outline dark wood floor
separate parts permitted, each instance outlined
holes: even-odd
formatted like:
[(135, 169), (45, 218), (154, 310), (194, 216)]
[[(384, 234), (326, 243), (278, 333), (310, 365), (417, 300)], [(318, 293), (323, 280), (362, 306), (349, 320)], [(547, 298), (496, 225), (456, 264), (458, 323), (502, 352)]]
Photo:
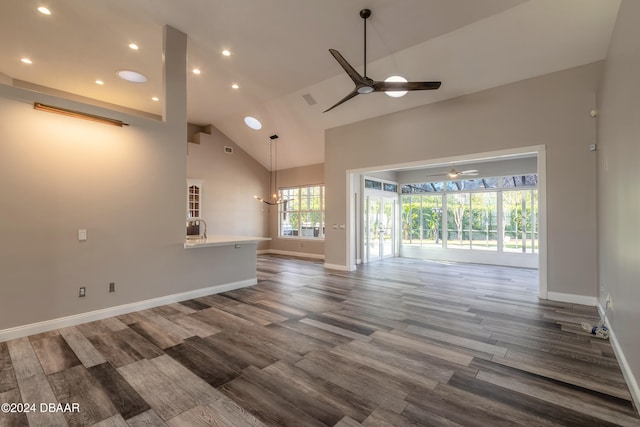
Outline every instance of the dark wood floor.
[(439, 426), (640, 426), (638, 417), (609, 342), (581, 332), (580, 321), (597, 322), (596, 308), (537, 300), (537, 273), (533, 270), (421, 261), (397, 258), (370, 264), (350, 273), (330, 272), (314, 261), (260, 255), (258, 262), (259, 285), (6, 342), (0, 344), (0, 402), (78, 403), (80, 412), (10, 414), (0, 413), (0, 426), (262, 426), (393, 426), (416, 425)]

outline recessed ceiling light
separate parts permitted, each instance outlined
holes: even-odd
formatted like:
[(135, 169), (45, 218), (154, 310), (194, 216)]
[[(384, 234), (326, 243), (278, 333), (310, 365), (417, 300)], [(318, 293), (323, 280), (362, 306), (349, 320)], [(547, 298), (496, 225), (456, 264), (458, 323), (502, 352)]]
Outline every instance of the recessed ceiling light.
[(158, 102), (159, 100), (159, 98), (154, 96), (155, 97), (150, 98), (153, 100), (151, 101)]
[(137, 44), (133, 43), (129, 44), (129, 47), (133, 50), (138, 50), (139, 48)]
[(21, 59), (22, 62), (26, 64), (32, 64), (32, 61), (28, 58), (25, 57)]
[(95, 83), (99, 85), (103, 85), (105, 83), (101, 80), (96, 80)]
[(199, 68), (194, 68), (192, 71), (194, 74), (199, 75), (201, 74), (201, 72)]
[(122, 79), (134, 83), (144, 83), (148, 81), (147, 77), (140, 73), (130, 70), (118, 70), (116, 73), (117, 76)]
[(222, 51), (222, 55), (225, 56), (230, 56), (231, 54), (231, 52), (229, 50), (225, 49)]
[(239, 85), (235, 83), (230, 86), (234, 89), (238, 89), (239, 87)]
[[(407, 94), (407, 91), (385, 91), (385, 94), (391, 97), (398, 98), (403, 96)], [(400, 76), (391, 76), (386, 79), (385, 78), (385, 82), (407, 82), (407, 81), (404, 77)]]
[(43, 6), (41, 6), (36, 9), (41, 13), (47, 15), (51, 15), (51, 11), (47, 8)]
[(261, 130), (262, 126), (261, 122), (257, 119), (253, 117), (249, 116), (248, 116), (244, 118), (244, 120), (245, 124), (252, 129), (257, 130)]

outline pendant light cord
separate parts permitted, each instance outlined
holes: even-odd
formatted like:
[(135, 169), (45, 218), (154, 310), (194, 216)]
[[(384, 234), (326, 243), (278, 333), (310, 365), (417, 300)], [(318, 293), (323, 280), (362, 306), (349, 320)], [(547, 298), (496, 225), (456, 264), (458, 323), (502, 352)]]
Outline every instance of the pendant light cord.
[(272, 180), (273, 176), (273, 140), (270, 140), (270, 172), (269, 170), (270, 176), (270, 180), (269, 191), (271, 194), (271, 198), (273, 198), (273, 193), (274, 195), (273, 188), (273, 184)]
[(276, 202), (279, 202), (279, 192), (277, 186), (277, 182), (278, 166), (277, 168), (278, 154), (277, 142), (276, 140), (275, 149), (275, 167), (274, 186), (274, 190), (273, 195), (274, 193)]

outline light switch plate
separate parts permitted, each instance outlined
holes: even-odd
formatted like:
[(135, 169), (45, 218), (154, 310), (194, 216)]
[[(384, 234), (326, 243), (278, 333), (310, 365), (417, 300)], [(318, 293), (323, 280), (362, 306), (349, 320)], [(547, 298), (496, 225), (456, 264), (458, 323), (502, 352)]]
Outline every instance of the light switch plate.
[(79, 229), (78, 232), (78, 240), (81, 241), (86, 241), (87, 239), (87, 230), (85, 229)]

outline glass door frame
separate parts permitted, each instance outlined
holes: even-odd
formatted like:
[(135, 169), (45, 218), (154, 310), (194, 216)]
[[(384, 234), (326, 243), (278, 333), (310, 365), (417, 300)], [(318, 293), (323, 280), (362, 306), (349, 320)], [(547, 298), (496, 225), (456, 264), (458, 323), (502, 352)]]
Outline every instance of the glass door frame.
[[(376, 181), (385, 184), (395, 185), (399, 188), (398, 184), (394, 182), (382, 179), (369, 177), (363, 175), (361, 179), (361, 209), (359, 213), (360, 229), (360, 240), (359, 244), (361, 257), (360, 262), (365, 263), (376, 261), (386, 258), (399, 256), (399, 241), (400, 217), (399, 213), (400, 205), (400, 196), (398, 192), (389, 191), (385, 191), (381, 189), (365, 188), (365, 181)], [(387, 203), (391, 202), (391, 227), (385, 227), (384, 234), (390, 234), (391, 241), (390, 252), (385, 252), (384, 236), (380, 235), (375, 239), (378, 243), (378, 250), (375, 255), (371, 256), (370, 237), (370, 233), (374, 231), (370, 228), (370, 201), (375, 200), (379, 207), (378, 212), (378, 224), (382, 221)]]

